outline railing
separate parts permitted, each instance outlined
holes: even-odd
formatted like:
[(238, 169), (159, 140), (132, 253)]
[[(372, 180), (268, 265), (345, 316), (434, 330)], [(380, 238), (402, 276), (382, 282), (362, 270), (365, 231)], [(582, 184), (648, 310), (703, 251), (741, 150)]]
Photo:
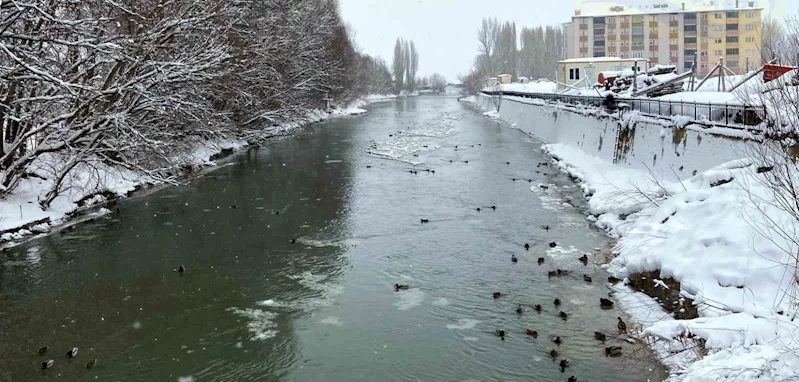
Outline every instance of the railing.
[[(662, 117), (683, 116), (691, 118), (698, 122), (707, 121), (730, 126), (756, 126), (761, 124), (766, 111), (765, 106), (755, 106), (728, 104), (721, 104), (673, 101), (665, 101), (654, 98), (616, 98), (616, 107), (623, 110), (634, 110), (647, 115)], [(604, 97), (594, 96), (579, 96), (548, 93), (535, 93), (504, 91), (483, 91), (484, 94), (492, 96), (511, 96), (543, 100), (553, 102), (560, 102), (565, 104), (598, 107), (604, 107)]]

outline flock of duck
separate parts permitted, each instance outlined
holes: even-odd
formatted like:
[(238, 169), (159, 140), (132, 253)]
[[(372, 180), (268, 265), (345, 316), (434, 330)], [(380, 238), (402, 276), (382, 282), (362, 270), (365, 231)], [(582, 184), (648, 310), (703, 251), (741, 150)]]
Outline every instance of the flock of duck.
[[(48, 359), (43, 361), (41, 366), (42, 370), (47, 370), (55, 366), (55, 359)], [(67, 351), (65, 358), (71, 360), (78, 355), (78, 347), (73, 347)], [(97, 365), (97, 359), (92, 359), (87, 362), (86, 367), (87, 369), (91, 369)], [(39, 349), (38, 354), (41, 355), (45, 355), (49, 350), (49, 346), (44, 346)]]

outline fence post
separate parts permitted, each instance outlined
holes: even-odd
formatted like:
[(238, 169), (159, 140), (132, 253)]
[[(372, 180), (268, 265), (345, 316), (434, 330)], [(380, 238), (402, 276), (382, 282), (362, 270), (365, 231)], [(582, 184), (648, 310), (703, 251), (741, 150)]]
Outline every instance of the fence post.
[(729, 125), (729, 116), (728, 107), (726, 103), (725, 104), (725, 125)]

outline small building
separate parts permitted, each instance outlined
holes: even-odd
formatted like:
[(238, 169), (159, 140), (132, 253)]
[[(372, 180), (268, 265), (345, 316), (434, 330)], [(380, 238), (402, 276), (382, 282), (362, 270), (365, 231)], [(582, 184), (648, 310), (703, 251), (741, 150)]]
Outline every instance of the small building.
[(486, 87), (492, 87), (496, 86), (500, 84), (499, 79), (496, 77), (491, 77), (486, 79)]
[(512, 82), (512, 75), (508, 74), (501, 74), (497, 77), (498, 79), (500, 84), (511, 84)]
[(587, 80), (589, 85), (604, 81), (603, 74), (606, 79), (611, 72), (616, 73), (621, 72), (632, 71), (637, 62), (638, 72), (648, 69), (646, 59), (626, 59), (614, 57), (594, 57), (592, 58), (577, 58), (560, 61), (561, 69), (560, 73), (563, 83), (573, 85), (579, 82), (583, 83)]
[(518, 77), (518, 83), (524, 84), (528, 84), (530, 81), (528, 77), (525, 77), (521, 76), (523, 77)]

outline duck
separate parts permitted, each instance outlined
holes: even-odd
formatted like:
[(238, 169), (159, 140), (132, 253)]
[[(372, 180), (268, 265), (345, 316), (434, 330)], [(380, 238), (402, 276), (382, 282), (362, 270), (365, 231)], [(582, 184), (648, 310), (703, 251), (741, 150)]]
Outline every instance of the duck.
[(66, 354), (66, 358), (74, 358), (78, 353), (78, 347), (74, 347), (70, 349), (69, 349), (67, 353)]
[[(180, 265), (178, 269), (178, 271), (182, 276), (186, 271), (186, 269), (184, 265)], [(75, 349), (77, 349), (76, 347)]]
[(495, 332), (496, 336), (500, 337), (503, 342), (505, 339), (505, 332), (504, 330), (496, 329)]
[(568, 314), (562, 311), (559, 314), (559, 315), (564, 321), (568, 319)]
[(558, 275), (556, 271), (548, 271), (548, 278), (554, 277)]
[(44, 355), (49, 350), (49, 346), (43, 346), (38, 350), (38, 354), (40, 355)]
[(531, 336), (535, 338), (537, 338), (538, 333), (537, 332), (537, 331), (529, 329), (526, 329), (526, 330), (525, 334)]
[(562, 342), (561, 338), (558, 336), (557, 336), (553, 339), (553, 343), (558, 344), (556, 345), (560, 345)]
[(555, 299), (554, 300), (554, 305), (556, 306), (560, 306), (561, 304), (561, 300), (557, 298)]
[(543, 257), (539, 257), (538, 260), (538, 264), (540, 265), (544, 264), (545, 260), (545, 258)]
[(622, 281), (622, 280), (613, 276), (609, 276), (608, 278), (608, 282), (612, 284), (616, 284)]
[(512, 181), (515, 182), (517, 181), (517, 178), (511, 178)]
[(54, 365), (54, 360), (52, 359), (48, 359), (42, 363), (42, 370), (46, 370), (53, 367)]
[(550, 229), (550, 226), (549, 225), (545, 225), (541, 228), (547, 231), (547, 233)]
[(371, 165), (367, 165), (366, 168), (369, 169), (373, 167)]
[(500, 298), (501, 296), (502, 298), (502, 293), (500, 292), (494, 292), (493, 294), (493, 298), (496, 299)]
[(568, 360), (566, 359), (564, 359), (560, 361), (559, 365), (561, 369), (561, 372), (564, 372), (565, 370), (569, 365)]
[(542, 306), (540, 304), (536, 304), (534, 307), (536, 311), (540, 313), (542, 310)]
[(557, 269), (557, 274), (560, 275), (567, 275), (571, 272), (567, 270), (565, 270)]
[(291, 239), (291, 244), (295, 244), (296, 243), (296, 239), (294, 238)]
[(510, 162), (508, 161), (505, 162), (506, 165), (510, 165)]
[(555, 248), (557, 246), (556, 242), (552, 242), (550, 244), (549, 242), (549, 246), (552, 248)]
[(481, 208), (479, 207), (475, 209), (477, 210), (475, 211), (480, 212), (481, 210)]
[(521, 314), (523, 313), (523, 309), (521, 305), (522, 304), (519, 304), (516, 310), (516, 313)]
[(497, 206), (493, 205), (490, 207), (492, 210), (496, 210), (496, 207)]
[(592, 278), (589, 276), (584, 274), (583, 277), (584, 281), (591, 283), (592, 282)]
[(583, 255), (583, 256), (579, 258), (579, 261), (583, 263), (584, 264), (586, 264), (588, 262), (588, 258), (586, 254)]
[(553, 358), (557, 358), (558, 356), (558, 352), (554, 349), (552, 349), (549, 353), (549, 355)]
[(620, 332), (626, 333), (627, 329), (627, 325), (626, 324), (622, 319), (621, 317), (618, 317), (618, 322), (617, 326)]
[(608, 299), (604, 298), (600, 298), (600, 306), (603, 308), (612, 308), (614, 304), (614, 302)]
[(518, 260), (515, 255), (512, 255), (511, 260), (513, 263), (517, 263), (518, 261)]
[(599, 341), (604, 342), (606, 339), (606, 335), (600, 332), (594, 332), (594, 338)]
[(568, 382), (577, 382), (577, 380), (576, 376), (571, 376), (570, 378), (569, 376)]
[(96, 366), (97, 364), (97, 359), (93, 359), (89, 361), (88, 360), (86, 367), (88, 369), (90, 369)]
[(467, 164), (470, 162), (467, 160), (463, 162), (466, 164)]
[(420, 219), (421, 223), (422, 224), (429, 223), (429, 219)]
[(620, 346), (611, 346), (605, 348), (605, 352), (606, 356), (611, 357), (617, 357), (622, 355), (622, 347)]
[(394, 287), (395, 291), (403, 290), (407, 290), (409, 289), (409, 285), (398, 284), (394, 284)]
[(529, 250), (530, 248), (530, 247), (529, 243), (525, 243), (524, 248), (526, 249), (524, 250)]

